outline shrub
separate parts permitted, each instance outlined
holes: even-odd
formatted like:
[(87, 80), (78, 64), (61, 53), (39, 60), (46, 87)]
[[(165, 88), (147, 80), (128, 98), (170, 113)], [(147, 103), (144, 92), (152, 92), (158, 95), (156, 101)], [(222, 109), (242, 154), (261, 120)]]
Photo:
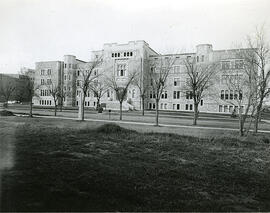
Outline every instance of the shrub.
[(136, 131), (126, 129), (119, 126), (119, 125), (111, 123), (107, 124), (105, 124), (101, 126), (96, 129), (96, 132), (103, 133), (107, 133), (105, 134), (112, 133), (129, 133), (134, 132)]
[(14, 116), (14, 113), (10, 111), (5, 110), (1, 110), (3, 111), (0, 111), (0, 116)]

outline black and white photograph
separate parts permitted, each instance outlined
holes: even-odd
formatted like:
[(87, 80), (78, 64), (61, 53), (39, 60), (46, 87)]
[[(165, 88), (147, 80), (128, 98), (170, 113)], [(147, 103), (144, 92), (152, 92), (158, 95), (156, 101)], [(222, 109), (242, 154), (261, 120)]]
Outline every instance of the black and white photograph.
[(0, 212), (270, 212), (270, 0), (0, 0)]

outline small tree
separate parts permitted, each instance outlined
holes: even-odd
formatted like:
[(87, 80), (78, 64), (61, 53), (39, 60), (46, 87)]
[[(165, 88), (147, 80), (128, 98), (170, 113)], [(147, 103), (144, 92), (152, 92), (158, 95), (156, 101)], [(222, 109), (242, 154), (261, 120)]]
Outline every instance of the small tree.
[(162, 56), (153, 62), (151, 65), (149, 73), (150, 87), (152, 89), (156, 104), (156, 114), (155, 125), (158, 126), (159, 124), (159, 102), (162, 95), (166, 86), (166, 82), (169, 74), (175, 61), (175, 57), (164, 57)]
[(258, 131), (258, 124), (260, 120), (262, 110), (264, 101), (268, 94), (270, 94), (270, 90), (268, 89), (270, 82), (270, 71), (266, 69), (266, 65), (268, 60), (269, 60), (270, 54), (270, 47), (265, 34), (264, 32), (264, 28), (262, 26), (261, 29), (256, 29), (256, 32), (254, 36), (248, 36), (247, 39), (247, 44), (250, 49), (245, 56), (245, 60), (251, 64), (256, 68), (258, 73), (256, 77), (257, 97), (257, 101), (255, 118), (254, 125), (254, 132), (257, 133)]
[(128, 88), (133, 82), (136, 75), (136, 72), (134, 71), (132, 72), (130, 72), (127, 77), (123, 77), (123, 80), (118, 79), (114, 74), (110, 77), (108, 77), (107, 81), (107, 85), (113, 90), (114, 90), (116, 95), (116, 99), (119, 101), (120, 107), (120, 120), (122, 120), (122, 105), (124, 100), (126, 99)]
[(2, 79), (2, 75), (1, 74), (0, 89), (0, 96), (3, 97), (3, 98), (5, 102), (5, 105), (8, 109), (8, 102), (15, 91), (16, 87), (15, 81), (12, 81), (12, 80), (8, 78), (4, 79)]
[(214, 83), (214, 79), (217, 69), (216, 70), (218, 63), (211, 62), (205, 63), (196, 63), (195, 57), (194, 59), (185, 59), (184, 62), (186, 70), (187, 79), (186, 85), (184, 89), (187, 91), (188, 95), (192, 97), (194, 106), (194, 110), (193, 125), (197, 125), (197, 121), (199, 114), (199, 105), (202, 99), (206, 94), (209, 89)]
[[(252, 110), (252, 106), (256, 105), (256, 77), (257, 75), (256, 70), (252, 64), (247, 61), (243, 60), (241, 63), (241, 70), (237, 69), (233, 72), (230, 70), (224, 70), (223, 75), (224, 79), (222, 79), (226, 81), (226, 89), (223, 94), (221, 94), (223, 100), (229, 103), (238, 108), (239, 131), (239, 135), (243, 137), (245, 128), (244, 127), (249, 114), (253, 115), (255, 107)], [(238, 56), (245, 54), (247, 54), (242, 51), (241, 50)], [(243, 108), (245, 104), (245, 109)], [(234, 111), (235, 113), (235, 108)]]
[(24, 85), (22, 89), (23, 90), (25, 90), (27, 97), (27, 98), (29, 101), (29, 117), (33, 117), (33, 112), (32, 114), (33, 108), (33, 98), (39, 96), (38, 92), (37, 92), (40, 86), (35, 84), (34, 79), (32, 79), (29, 72), (24, 72), (22, 71), (21, 73), (24, 77), (25, 78)]
[(142, 72), (141, 74), (137, 74), (135, 77), (133, 82), (135, 86), (139, 89), (141, 102), (142, 110), (142, 114), (144, 117), (145, 105), (145, 100), (147, 96), (147, 92), (149, 87), (148, 86), (147, 81), (146, 83), (147, 79), (143, 79), (148, 76), (146, 74), (145, 76)]
[(56, 85), (51, 82), (51, 84), (47, 85), (47, 86), (49, 90), (49, 94), (53, 97), (54, 105), (54, 116), (58, 115), (57, 114), (57, 109), (58, 105), (61, 100), (61, 89), (59, 85)]
[(84, 119), (84, 108), (85, 98), (90, 88), (91, 83), (102, 74), (100, 73), (95, 73), (96, 68), (98, 68), (102, 63), (102, 57), (98, 57), (93, 61), (86, 64), (87, 65), (82, 68), (79, 68), (80, 77), (79, 75), (77, 81), (77, 86), (79, 86), (82, 97), (81, 102), (80, 101), (82, 111), (80, 112), (82, 113), (81, 118), (82, 122)]
[(97, 101), (97, 105), (96, 109), (98, 110), (100, 107), (100, 101), (103, 96), (107, 91), (108, 87), (104, 82), (100, 81), (98, 81), (97, 79), (95, 80), (91, 83), (89, 89), (90, 87), (90, 90), (94, 93), (94, 97), (96, 97)]

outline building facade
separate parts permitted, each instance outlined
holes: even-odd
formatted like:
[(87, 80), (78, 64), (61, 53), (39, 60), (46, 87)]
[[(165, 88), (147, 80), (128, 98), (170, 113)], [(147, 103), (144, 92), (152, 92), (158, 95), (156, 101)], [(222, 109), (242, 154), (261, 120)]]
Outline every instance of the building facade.
[[(194, 107), (192, 98), (184, 88), (187, 80), (187, 75), (184, 61), (188, 59), (196, 60), (196, 63), (205, 63), (216, 62), (220, 64), (216, 72), (216, 77), (212, 90), (216, 94), (211, 94), (207, 95), (201, 100), (199, 108), (200, 112), (213, 112), (230, 113), (234, 110), (240, 110), (236, 103), (237, 99), (244, 97), (244, 91), (239, 91), (228, 89), (226, 85), (226, 79), (237, 76), (243, 75), (243, 59), (239, 58), (239, 50), (234, 49), (224, 50), (213, 50), (212, 44), (201, 44), (196, 46), (196, 52), (190, 53), (161, 55), (155, 51), (144, 41), (131, 41), (125, 44), (109, 43), (103, 45), (103, 49), (99, 51), (92, 51), (90, 62), (82, 61), (71, 55), (65, 55), (63, 61), (36, 62), (35, 84), (40, 85), (39, 90), (39, 96), (35, 98), (34, 105), (49, 106), (54, 105), (52, 96), (50, 94), (48, 85), (57, 85), (64, 94), (63, 102), (63, 106), (68, 107), (76, 107), (79, 102), (80, 79), (82, 78), (82, 71), (88, 69), (95, 60), (102, 57), (102, 63), (96, 67), (92, 75), (97, 75), (96, 81), (105, 82), (104, 76), (113, 76), (117, 82), (125, 82), (131, 72), (137, 72), (140, 77), (140, 83), (144, 85), (147, 90), (145, 101), (145, 109), (155, 109), (156, 105), (154, 97), (148, 77), (153, 65), (157, 61), (163, 58), (173, 58), (174, 62), (166, 81), (166, 86), (160, 100), (159, 105), (159, 110), (188, 111), (193, 111)], [(123, 110), (134, 109), (142, 110), (142, 103), (140, 90), (135, 84), (131, 84), (128, 89), (127, 96), (123, 104)], [(101, 99), (101, 103), (106, 104), (106, 109), (119, 109), (119, 102), (117, 101), (115, 92), (108, 87)], [(97, 103), (97, 99), (90, 89), (85, 98), (85, 107), (96, 107)], [(244, 99), (241, 108), (246, 108)], [(246, 49), (241, 49), (240, 51), (246, 51)]]

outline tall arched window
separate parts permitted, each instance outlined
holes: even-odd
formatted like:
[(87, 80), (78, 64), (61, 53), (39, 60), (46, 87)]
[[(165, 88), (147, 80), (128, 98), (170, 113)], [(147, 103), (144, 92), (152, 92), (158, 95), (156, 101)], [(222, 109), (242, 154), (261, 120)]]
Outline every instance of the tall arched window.
[(224, 90), (221, 90), (221, 99), (224, 100)]
[(229, 96), (229, 91), (227, 89), (225, 92), (225, 100), (228, 100)]

